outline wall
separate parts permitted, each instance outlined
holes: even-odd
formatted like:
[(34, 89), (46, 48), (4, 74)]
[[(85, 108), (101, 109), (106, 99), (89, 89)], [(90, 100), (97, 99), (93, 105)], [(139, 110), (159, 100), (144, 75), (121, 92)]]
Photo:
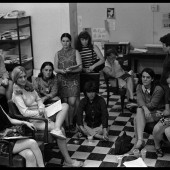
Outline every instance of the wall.
[(0, 3), (0, 12), (5, 13), (14, 10), (24, 10), (26, 13), (26, 15), (30, 15), (32, 18), (32, 26), (33, 42), (34, 64), (34, 68), (36, 69), (40, 69), (41, 64), (45, 61), (49, 61), (53, 62), (54, 61), (54, 57), (56, 52), (61, 49), (61, 47), (60, 38), (62, 33), (66, 32), (70, 33), (70, 15), (69, 13), (70, 9), (74, 8), (77, 6), (73, 4), (72, 4), (71, 8), (69, 3)]
[(78, 28), (78, 33), (84, 28), (92, 27), (95, 28), (103, 28), (105, 27), (104, 22), (106, 19), (107, 8), (115, 8), (116, 25), (116, 29), (112, 31), (108, 34), (107, 35), (108, 40), (112, 42), (117, 41), (130, 41), (130, 43), (134, 46), (139, 48), (144, 46), (144, 44), (149, 44), (151, 43), (160, 44), (159, 39), (160, 37), (169, 32), (170, 32), (170, 29), (168, 29), (162, 28), (162, 17), (163, 13), (169, 13), (170, 4), (168, 3), (155, 3), (160, 6), (159, 7), (159, 11), (153, 13), (151, 10), (151, 4), (154, 4), (152, 3), (77, 3), (77, 14), (78, 16), (82, 16), (82, 26)]

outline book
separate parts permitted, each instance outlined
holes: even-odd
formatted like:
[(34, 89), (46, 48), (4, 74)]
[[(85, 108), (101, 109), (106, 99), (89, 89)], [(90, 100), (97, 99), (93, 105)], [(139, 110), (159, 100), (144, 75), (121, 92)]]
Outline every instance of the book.
[(80, 65), (76, 65), (68, 67), (68, 69), (72, 69), (72, 70), (76, 69), (81, 65), (83, 64), (78, 64)]
[(8, 137), (6, 136), (1, 139), (11, 140), (18, 139), (16, 140), (21, 139), (26, 139), (30, 137), (28, 136), (14, 136)]
[(50, 117), (63, 109), (62, 108), (61, 100), (59, 100), (49, 106), (45, 108), (47, 116), (48, 117)]
[(147, 167), (147, 166), (141, 157), (138, 158), (138, 159), (126, 162), (122, 163), (127, 167)]

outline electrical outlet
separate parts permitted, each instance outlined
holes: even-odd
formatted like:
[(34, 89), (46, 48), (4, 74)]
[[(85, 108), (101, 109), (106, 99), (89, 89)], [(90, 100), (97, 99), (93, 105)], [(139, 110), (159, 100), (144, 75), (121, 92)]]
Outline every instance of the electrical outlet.
[(151, 7), (152, 12), (158, 12), (158, 10), (159, 6), (155, 4), (152, 4)]

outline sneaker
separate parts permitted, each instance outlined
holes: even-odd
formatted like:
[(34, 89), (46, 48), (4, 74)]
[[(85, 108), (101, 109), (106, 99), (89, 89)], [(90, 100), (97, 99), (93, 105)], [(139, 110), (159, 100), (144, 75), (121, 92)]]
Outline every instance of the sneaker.
[(81, 167), (85, 164), (81, 161), (74, 160), (74, 163), (70, 164), (72, 163), (68, 163), (64, 161), (63, 166), (64, 167)]
[(50, 131), (51, 134), (56, 137), (64, 140), (66, 139), (66, 137), (62, 132), (61, 130), (56, 130), (54, 129)]

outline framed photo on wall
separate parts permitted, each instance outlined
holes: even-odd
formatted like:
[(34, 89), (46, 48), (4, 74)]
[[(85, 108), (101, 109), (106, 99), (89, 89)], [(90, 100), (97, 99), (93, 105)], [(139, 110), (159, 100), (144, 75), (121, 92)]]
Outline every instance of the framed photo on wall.
[(115, 9), (113, 8), (107, 8), (107, 18), (110, 19), (115, 19)]

